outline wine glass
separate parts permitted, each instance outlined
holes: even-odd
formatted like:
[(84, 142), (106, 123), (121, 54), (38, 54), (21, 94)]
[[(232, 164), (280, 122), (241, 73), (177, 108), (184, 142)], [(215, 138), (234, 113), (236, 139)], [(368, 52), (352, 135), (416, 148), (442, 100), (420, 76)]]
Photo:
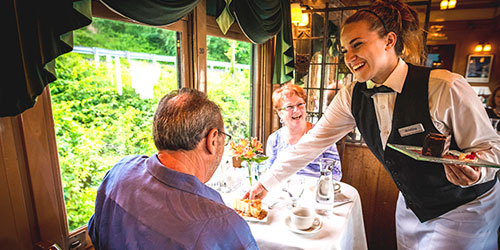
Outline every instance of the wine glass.
[(289, 195), (292, 202), (291, 204), (291, 208), (296, 207), (298, 199), (301, 197), (304, 191), (304, 187), (305, 179), (303, 176), (297, 175), (295, 175), (288, 179), (286, 185), (287, 183), (286, 191)]
[(492, 118), (490, 118), (491, 123), (494, 129), (498, 131), (499, 130), (498, 126), (500, 119)]

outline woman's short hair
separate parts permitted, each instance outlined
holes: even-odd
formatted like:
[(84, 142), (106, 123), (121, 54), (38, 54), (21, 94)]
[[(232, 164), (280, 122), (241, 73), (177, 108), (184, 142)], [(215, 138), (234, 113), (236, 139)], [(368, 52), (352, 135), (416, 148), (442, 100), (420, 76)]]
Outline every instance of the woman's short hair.
[(487, 104), (488, 106), (492, 108), (496, 108), (495, 97), (497, 93), (500, 89), (500, 86), (496, 88), (495, 89), (491, 94), (488, 99)]
[(219, 106), (209, 99), (204, 93), (194, 89), (184, 88), (171, 92), (162, 98), (155, 113), (153, 123), (153, 137), (155, 145), (158, 150), (191, 150), (195, 149), (199, 142), (205, 137), (210, 130), (214, 128), (223, 130), (223, 122)]
[(277, 112), (282, 108), (283, 102), (283, 98), (292, 94), (294, 94), (299, 97), (303, 99), (305, 101), (307, 96), (303, 88), (290, 82), (287, 82), (279, 88), (274, 91), (272, 97), (273, 105), (273, 109)]

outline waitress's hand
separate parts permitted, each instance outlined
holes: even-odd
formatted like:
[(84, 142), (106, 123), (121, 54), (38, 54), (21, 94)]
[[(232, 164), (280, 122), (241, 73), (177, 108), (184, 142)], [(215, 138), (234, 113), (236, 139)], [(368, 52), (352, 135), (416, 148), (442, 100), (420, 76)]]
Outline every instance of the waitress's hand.
[(481, 167), (473, 166), (461, 165), (447, 164), (443, 164), (446, 176), (448, 180), (452, 183), (456, 185), (463, 186), (467, 186), (471, 185), (475, 183), (480, 179), (481, 175)]
[(268, 192), (263, 185), (259, 181), (251, 187), (251, 189), (244, 195), (243, 199), (250, 199), (254, 200), (257, 199), (261, 200), (266, 196)]

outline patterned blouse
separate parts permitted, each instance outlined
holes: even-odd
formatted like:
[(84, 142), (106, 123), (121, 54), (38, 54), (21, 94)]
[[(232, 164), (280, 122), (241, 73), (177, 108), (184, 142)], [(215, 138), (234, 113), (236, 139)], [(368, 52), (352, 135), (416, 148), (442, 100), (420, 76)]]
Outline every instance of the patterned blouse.
[[(336, 146), (334, 143), (332, 146), (328, 148), (320, 155), (306, 166), (298, 171), (297, 174), (305, 175), (309, 176), (318, 177), (320, 176), (320, 167), (319, 163), (320, 159), (325, 158), (330, 158), (336, 160), (334, 168), (332, 172), (333, 174), (333, 180), (340, 181), (342, 174), (340, 160)], [(274, 162), (282, 152), (286, 151), (288, 148), (292, 147), (284, 138), (284, 132), (286, 128), (282, 127), (273, 133), (268, 137), (266, 149), (266, 155), (270, 157), (266, 161), (266, 165), (267, 169), (271, 168)]]

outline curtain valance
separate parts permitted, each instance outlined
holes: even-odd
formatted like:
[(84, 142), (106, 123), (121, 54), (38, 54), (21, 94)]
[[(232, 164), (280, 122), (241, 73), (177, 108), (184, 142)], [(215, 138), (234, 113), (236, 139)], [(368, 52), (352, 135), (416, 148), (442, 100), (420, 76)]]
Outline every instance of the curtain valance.
[(37, 96), (41, 94), (46, 85), (56, 79), (54, 59), (60, 55), (71, 51), (73, 43), (72, 31), (85, 26), (91, 23), (91, 0), (71, 1), (64, 0), (42, 1), (28, 1), (14, 0), (12, 1), (1, 1), (6, 14), (3, 28), (4, 38), (7, 42), (4, 48), (9, 51), (4, 55), (6, 63), (4, 67), (4, 79), (0, 87), (0, 117), (17, 115), (34, 105)]
[(173, 23), (179, 20), (193, 10), (199, 2), (199, 0), (100, 0), (106, 5), (122, 15), (134, 20), (147, 24), (157, 26), (161, 26)]
[(275, 62), (273, 74), (273, 83), (283, 83), (292, 80), (294, 76), (294, 53), (292, 31), (290, 16), (290, 0), (276, 0), (272, 1), (266, 0), (207, 0), (207, 14), (215, 17), (222, 32), (225, 34), (236, 19), (241, 29), (250, 40), (255, 43), (264, 43), (276, 35)]

